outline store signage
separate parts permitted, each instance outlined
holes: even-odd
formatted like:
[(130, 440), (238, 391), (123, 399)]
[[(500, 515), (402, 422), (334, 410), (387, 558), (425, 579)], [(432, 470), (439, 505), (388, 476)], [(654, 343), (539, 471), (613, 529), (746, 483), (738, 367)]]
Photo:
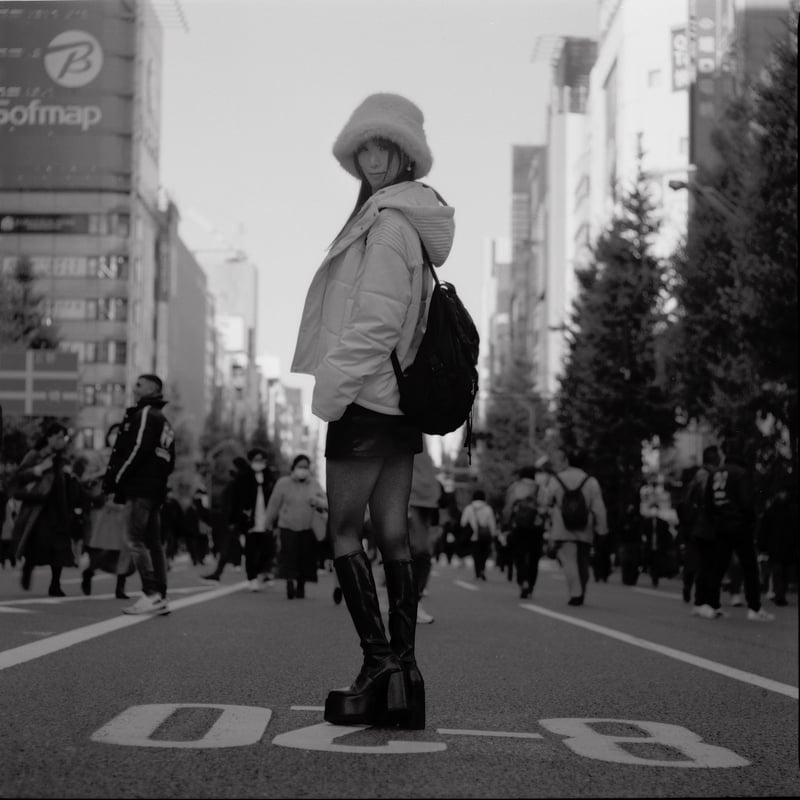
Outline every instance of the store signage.
[(0, 214), (0, 234), (89, 234), (90, 214), (68, 214), (46, 215), (24, 214)]

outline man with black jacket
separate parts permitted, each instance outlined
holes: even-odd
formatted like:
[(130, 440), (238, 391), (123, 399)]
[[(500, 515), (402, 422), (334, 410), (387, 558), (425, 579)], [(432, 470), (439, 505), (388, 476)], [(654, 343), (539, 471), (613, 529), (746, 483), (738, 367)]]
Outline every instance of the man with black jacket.
[(174, 431), (162, 411), (166, 403), (162, 395), (163, 383), (156, 374), (143, 374), (138, 377), (133, 392), (135, 405), (126, 410), (121, 429), (114, 446), (103, 482), (104, 491), (115, 494), (115, 502), (125, 502), (127, 506), (128, 525), (127, 532), (133, 559), (142, 580), (143, 596), (133, 605), (122, 610), (127, 614), (165, 614), (170, 612), (166, 599), (167, 585), (167, 565), (160, 534), (160, 508), (166, 496), (167, 480), (175, 465)]
[(755, 503), (752, 477), (739, 450), (729, 446), (724, 463), (711, 472), (706, 484), (705, 495), (705, 511), (713, 527), (717, 543), (718, 560), (714, 584), (714, 599), (711, 605), (718, 610), (721, 583), (733, 553), (737, 555), (742, 569), (748, 608), (747, 619), (753, 621), (771, 621), (775, 616), (761, 609), (760, 588), (755, 541)]

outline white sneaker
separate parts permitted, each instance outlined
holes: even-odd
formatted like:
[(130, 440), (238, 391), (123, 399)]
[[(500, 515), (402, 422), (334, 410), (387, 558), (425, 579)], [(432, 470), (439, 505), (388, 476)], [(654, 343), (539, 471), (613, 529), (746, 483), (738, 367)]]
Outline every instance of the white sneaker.
[(262, 586), (260, 580), (257, 577), (249, 581), (249, 590), (252, 592), (256, 592), (261, 591)]
[(732, 594), (730, 598), (730, 605), (733, 607), (740, 607), (744, 606), (744, 600), (742, 594)]
[(693, 607), (690, 613), (694, 616), (698, 616), (707, 619), (713, 619), (717, 616), (715, 610), (708, 604), (698, 605)]
[(122, 609), (122, 613), (133, 615), (156, 614), (161, 615), (171, 613), (167, 601), (156, 593), (155, 595), (143, 595), (131, 606)]
[(765, 611), (764, 609), (760, 609), (759, 611), (755, 611), (751, 609), (748, 609), (747, 616), (747, 620), (754, 621), (771, 621), (775, 619), (775, 615)]
[(416, 624), (429, 624), (434, 621), (434, 617), (426, 612), (424, 610), (419, 604), (417, 610)]

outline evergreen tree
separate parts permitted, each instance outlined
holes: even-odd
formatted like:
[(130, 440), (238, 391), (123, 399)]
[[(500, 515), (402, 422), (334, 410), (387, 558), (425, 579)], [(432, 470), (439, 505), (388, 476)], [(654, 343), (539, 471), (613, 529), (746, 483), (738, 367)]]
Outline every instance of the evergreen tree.
[(57, 342), (56, 332), (44, 309), (45, 296), (36, 289), (36, 278), (32, 260), (28, 257), (24, 256), (19, 258), (13, 273), (3, 277), (0, 305), (0, 344), (22, 344), (31, 349), (55, 349)]
[(619, 208), (608, 228), (596, 241), (590, 265), (577, 273), (580, 290), (573, 309), (571, 338), (558, 397), (558, 416), (561, 440), (567, 452), (582, 452), (588, 468), (602, 486), (612, 525), (617, 521), (641, 484), (642, 444), (657, 435), (664, 445), (671, 441), (676, 425), (672, 404), (659, 379), (657, 360), (665, 323), (664, 304), (667, 275), (664, 265), (651, 253), (651, 240), (659, 227), (641, 166), (641, 152), (636, 179), (630, 190), (621, 194)]
[[(797, 19), (795, 14), (785, 40), (777, 42), (765, 78), (731, 101), (713, 140), (721, 162), (714, 172), (697, 174), (687, 241), (675, 258), (678, 323), (672, 332), (670, 367), (679, 391), (680, 403), (690, 417), (708, 420), (723, 440), (733, 438), (752, 452), (761, 451), (761, 460), (772, 461), (783, 451), (797, 459)], [(758, 419), (772, 418), (772, 434), (765, 437), (756, 424)]]
[[(529, 362), (517, 361), (497, 382), (487, 404), (486, 425), (479, 451), (478, 468), (479, 483), (484, 489), (490, 502), (495, 506), (502, 504), (507, 487), (516, 477), (515, 472), (522, 466), (533, 464), (539, 455), (544, 433), (550, 421), (549, 413), (545, 403), (534, 391), (530, 380), (531, 368)], [(532, 423), (535, 431), (529, 430)]]

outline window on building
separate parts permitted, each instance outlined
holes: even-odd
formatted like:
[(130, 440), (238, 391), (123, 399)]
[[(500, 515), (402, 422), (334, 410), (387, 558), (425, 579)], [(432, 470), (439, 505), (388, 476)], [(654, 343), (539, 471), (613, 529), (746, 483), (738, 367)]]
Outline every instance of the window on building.
[(96, 274), (98, 278), (115, 279), (122, 279), (127, 280), (128, 276), (128, 257), (121, 255), (102, 256), (97, 261)]
[(96, 405), (96, 384), (83, 384), (83, 406), (92, 406)]
[(127, 358), (127, 343), (124, 341), (115, 341), (110, 343), (111, 347), (111, 354), (110, 361), (111, 363), (125, 365)]
[(662, 69), (654, 69), (648, 71), (647, 76), (647, 86), (651, 88), (656, 88), (662, 85)]
[(85, 343), (76, 341), (61, 341), (58, 348), (65, 352), (77, 353), (79, 361), (85, 363), (86, 357), (85, 359), (86, 354)]
[(106, 214), (89, 214), (89, 235), (106, 235), (108, 232), (108, 220)]
[(121, 213), (109, 214), (109, 225), (111, 234), (122, 237), (128, 237), (130, 233), (130, 215)]
[(98, 305), (97, 319), (115, 321), (127, 321), (127, 300), (120, 298), (103, 298), (97, 301)]
[(108, 385), (110, 388), (111, 404), (115, 406), (124, 406), (126, 402), (126, 398), (125, 385), (122, 383), (112, 383)]

